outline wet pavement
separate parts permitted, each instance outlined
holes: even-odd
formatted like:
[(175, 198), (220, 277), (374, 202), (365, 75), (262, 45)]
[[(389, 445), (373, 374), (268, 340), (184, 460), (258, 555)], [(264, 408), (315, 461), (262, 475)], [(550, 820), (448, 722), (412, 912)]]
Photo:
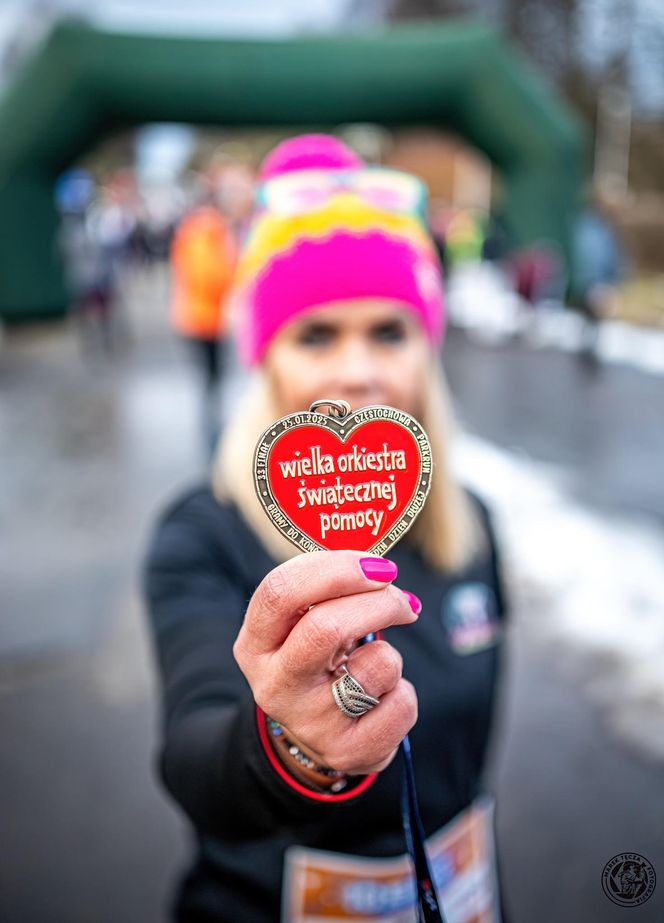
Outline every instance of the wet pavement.
[(452, 330), (445, 351), (445, 365), (464, 425), (493, 443), (568, 469), (572, 488), (579, 501), (608, 511), (644, 514), (664, 524), (664, 376), (647, 374), (628, 366), (596, 364), (580, 356), (549, 349), (533, 349), (518, 340), (495, 346), (472, 343), (464, 333)]
[[(500, 722), (494, 740), (492, 778), (498, 801), (497, 829), (507, 907), (516, 923), (567, 921), (591, 923), (622, 919), (628, 909), (611, 905), (599, 887), (603, 865), (616, 854), (631, 850), (646, 856), (656, 869), (664, 867), (663, 763), (643, 755), (652, 747), (627, 748), (585, 692), (597, 675), (614, 690), (603, 689), (604, 704), (617, 705), (623, 693), (618, 660), (610, 649), (575, 649), (571, 633), (561, 645), (555, 633), (539, 624), (547, 615), (536, 610), (523, 587), (512, 586), (514, 613)], [(532, 349), (517, 339), (493, 346), (471, 342), (463, 331), (451, 331), (445, 350), (445, 365), (464, 429), (530, 463), (544, 462), (585, 510), (622, 522), (645, 524), (664, 537), (664, 493), (661, 474), (664, 462), (664, 379), (621, 366), (596, 365), (579, 356), (548, 349)], [(646, 724), (636, 708), (627, 716), (633, 740), (661, 731), (662, 701), (656, 705), (660, 726)], [(644, 921), (664, 919), (664, 895), (661, 891), (637, 911)], [(519, 504), (518, 486), (514, 497), (500, 497), (503, 519)], [(542, 557), (568, 551), (542, 542)], [(580, 559), (593, 551), (579, 542), (574, 550)], [(601, 604), (603, 587), (595, 586), (597, 604)]]
[[(165, 919), (169, 888), (188, 851), (186, 828), (153, 781), (157, 694), (140, 607), (137, 574), (151, 521), (169, 497), (205, 470), (196, 383), (185, 355), (171, 338), (164, 320), (164, 279), (138, 276), (129, 288), (131, 341), (114, 356), (82, 355), (75, 329), (69, 325), (26, 329), (6, 335), (0, 346), (0, 521), (0, 593), (3, 605), (0, 626), (0, 813), (4, 843), (0, 875), (0, 922), (9, 923), (155, 923)], [(621, 920), (631, 911), (611, 904), (600, 890), (601, 868), (614, 854), (628, 850), (642, 853), (664, 875), (664, 776), (661, 765), (625, 745), (583, 690), (589, 662), (550, 645), (523, 613), (531, 601), (517, 586), (499, 728), (494, 740), (491, 778), (498, 797), (498, 840), (511, 923), (590, 923)], [(619, 366), (591, 368), (572, 355), (514, 341), (498, 346), (479, 345), (462, 332), (452, 331), (445, 347), (445, 363), (464, 428), (494, 445), (563, 470), (571, 497), (602, 514), (639, 518), (660, 531), (664, 517), (662, 482), (664, 379)], [(634, 913), (645, 923), (664, 919), (664, 887)]]

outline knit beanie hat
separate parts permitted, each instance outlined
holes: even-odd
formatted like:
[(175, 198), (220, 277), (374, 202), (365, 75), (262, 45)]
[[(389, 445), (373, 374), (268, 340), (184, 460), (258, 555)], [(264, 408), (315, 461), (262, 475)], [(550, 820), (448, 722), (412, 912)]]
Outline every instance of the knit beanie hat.
[(249, 365), (261, 362), (274, 335), (286, 324), (310, 309), (324, 304), (366, 298), (382, 298), (399, 302), (416, 314), (432, 343), (441, 342), (444, 323), (443, 287), (439, 261), (425, 221), (426, 191), (420, 181), (408, 174), (366, 167), (357, 155), (339, 140), (328, 135), (304, 135), (283, 142), (266, 158), (260, 170), (255, 212), (245, 240), (236, 275), (234, 296), (240, 354)]

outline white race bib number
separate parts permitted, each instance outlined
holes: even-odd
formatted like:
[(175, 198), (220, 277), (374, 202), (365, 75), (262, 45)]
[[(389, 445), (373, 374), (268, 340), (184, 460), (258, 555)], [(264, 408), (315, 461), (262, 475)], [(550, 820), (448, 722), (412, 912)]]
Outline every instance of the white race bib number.
[[(286, 853), (282, 923), (416, 923), (416, 891), (411, 862), (407, 855), (381, 859), (371, 859), (293, 846)], [(493, 800), (485, 797), (477, 801), (427, 840), (427, 850), (436, 888), (448, 923), (500, 923), (493, 831)]]

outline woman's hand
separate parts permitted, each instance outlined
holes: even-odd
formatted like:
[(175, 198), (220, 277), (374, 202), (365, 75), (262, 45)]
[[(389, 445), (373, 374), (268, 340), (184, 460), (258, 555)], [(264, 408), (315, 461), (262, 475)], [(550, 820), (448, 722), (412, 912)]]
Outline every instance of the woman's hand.
[[(400, 742), (417, 720), (417, 699), (413, 686), (402, 677), (402, 659), (396, 649), (382, 639), (357, 647), (358, 639), (393, 625), (414, 623), (420, 602), (390, 584), (398, 571), (391, 562), (352, 551), (323, 551), (299, 556), (273, 569), (255, 590), (233, 650), (234, 655), (261, 709), (283, 725), (320, 763), (353, 775), (383, 770), (392, 760)], [(330, 687), (343, 663), (369, 695), (381, 698), (380, 704), (359, 718), (348, 718), (336, 706)]]

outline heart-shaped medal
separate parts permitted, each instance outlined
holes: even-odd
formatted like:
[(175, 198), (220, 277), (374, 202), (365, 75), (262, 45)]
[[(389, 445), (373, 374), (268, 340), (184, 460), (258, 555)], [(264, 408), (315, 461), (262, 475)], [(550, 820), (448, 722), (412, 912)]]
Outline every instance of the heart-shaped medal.
[[(423, 506), (430, 487), (431, 471), (431, 450), (426, 433), (412, 415), (391, 407), (375, 405), (353, 412), (345, 402), (322, 400), (314, 403), (308, 412), (291, 414), (278, 420), (263, 433), (257, 445), (254, 458), (254, 480), (259, 499), (278, 530), (303, 551), (352, 549), (383, 555), (408, 531)], [(330, 415), (316, 412), (322, 405), (332, 408)]]

